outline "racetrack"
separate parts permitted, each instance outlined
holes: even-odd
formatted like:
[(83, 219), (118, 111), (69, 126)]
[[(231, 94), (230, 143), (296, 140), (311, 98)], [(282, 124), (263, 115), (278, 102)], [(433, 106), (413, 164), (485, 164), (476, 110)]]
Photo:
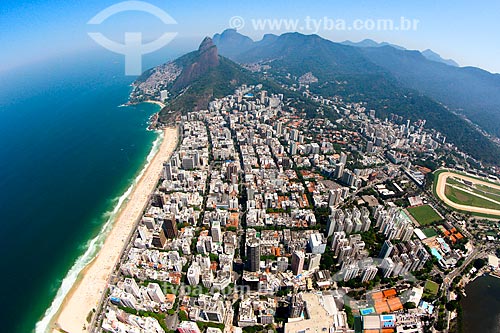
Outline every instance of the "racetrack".
[(475, 184), (483, 185), (500, 190), (500, 184), (495, 184), (475, 178), (456, 173), (449, 171), (443, 171), (438, 176), (437, 183), (435, 188), (437, 196), (447, 205), (455, 209), (468, 212), (499, 216), (500, 218), (500, 210), (479, 207), (459, 204), (452, 201), (446, 197), (445, 193), (448, 177), (454, 177), (459, 178)]

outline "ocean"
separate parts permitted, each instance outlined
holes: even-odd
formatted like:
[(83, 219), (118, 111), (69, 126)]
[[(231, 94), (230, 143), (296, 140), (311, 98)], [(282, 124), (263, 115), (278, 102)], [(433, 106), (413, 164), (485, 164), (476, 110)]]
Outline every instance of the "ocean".
[(160, 109), (154, 104), (118, 107), (127, 101), (133, 79), (123, 75), (123, 61), (108, 54), (94, 53), (53, 60), (0, 74), (0, 224), (2, 267), (0, 277), (3, 304), (1, 314), (2, 332), (17, 333), (35, 332), (43, 332), (50, 315), (72, 284), (78, 271), (91, 259), (102, 240), (101, 232), (113, 215), (113, 211), (143, 167), (154, 146), (160, 142), (158, 133), (145, 130), (149, 116)]
[(500, 279), (492, 276), (481, 276), (465, 287), (466, 296), (461, 302), (463, 313), (463, 318), (462, 322), (463, 328), (463, 333), (474, 333), (478, 332), (485, 333), (500, 333)]

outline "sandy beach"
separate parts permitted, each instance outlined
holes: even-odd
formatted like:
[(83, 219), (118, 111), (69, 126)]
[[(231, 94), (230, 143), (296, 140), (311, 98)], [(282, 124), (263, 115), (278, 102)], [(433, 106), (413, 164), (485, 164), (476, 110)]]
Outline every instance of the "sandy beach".
[(155, 104), (161, 107), (162, 109), (165, 108), (166, 105), (163, 103), (159, 101), (151, 100), (147, 100), (143, 102), (146, 103), (150, 103)]
[(142, 176), (136, 184), (129, 197), (123, 204), (111, 230), (97, 256), (79, 275), (78, 279), (68, 294), (52, 322), (53, 332), (68, 332), (75, 333), (88, 331), (83, 328), (88, 326), (87, 317), (90, 312), (97, 307), (103, 293), (106, 289), (108, 279), (119, 258), (121, 252), (129, 235), (135, 226), (136, 222), (142, 215), (144, 209), (148, 202), (149, 196), (157, 185), (161, 172), (163, 164), (172, 154), (178, 142), (178, 129), (170, 127), (164, 130), (164, 137), (159, 149)]

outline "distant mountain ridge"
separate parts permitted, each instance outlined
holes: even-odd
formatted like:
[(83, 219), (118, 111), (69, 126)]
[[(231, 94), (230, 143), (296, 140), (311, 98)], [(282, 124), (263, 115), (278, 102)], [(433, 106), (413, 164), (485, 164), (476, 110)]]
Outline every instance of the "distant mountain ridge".
[[(160, 122), (168, 122), (172, 115), (206, 108), (211, 99), (231, 94), (240, 84), (263, 83), (276, 92), (283, 89), (280, 85), (299, 86), (299, 78), (311, 77), (307, 84), (311, 92), (326, 97), (340, 96), (347, 101), (366, 102), (369, 108), (375, 109), (378, 117), (383, 118), (393, 113), (412, 120), (427, 119), (427, 127), (434, 128), (447, 136), (448, 140), (472, 156), (489, 163), (500, 164), (500, 148), (455, 112), (461, 112), (488, 131), (500, 133), (500, 111), (485, 108), (486, 112), (477, 112), (472, 108), (466, 108), (467, 103), (478, 106), (478, 98), (488, 96), (489, 106), (500, 105), (500, 96), (494, 96), (500, 81), (499, 76), (476, 68), (460, 68), (429, 60), (419, 52), (398, 49), (392, 46), (368, 47), (356, 47), (333, 42), (316, 35), (305, 35), (298, 33), (287, 33), (279, 36), (267, 35), (261, 40), (256, 42), (234, 30), (227, 30), (213, 38), (205, 38), (198, 49), (168, 63), (146, 71), (134, 84), (138, 86), (145, 82), (146, 91), (168, 90), (170, 97), (160, 115)], [(438, 102), (451, 106), (450, 110)], [(249, 71), (240, 64), (254, 71)]]
[(255, 47), (263, 47), (270, 44), (274, 42), (278, 39), (278, 36), (273, 34), (265, 34), (260, 41), (254, 41), (250, 38), (239, 33), (234, 29), (226, 29), (220, 34), (216, 33), (213, 37), (214, 43), (219, 47), (220, 53), (229, 58), (232, 58), (249, 50)]
[(488, 132), (500, 138), (500, 75), (490, 73), (481, 69), (472, 67), (455, 67), (432, 61), (428, 61), (420, 52), (412, 51), (401, 51), (388, 47), (381, 48), (362, 48), (364, 55), (372, 62), (386, 69), (403, 85), (416, 90), (446, 105), (457, 113), (461, 113)]
[[(260, 41), (253, 41), (250, 37), (240, 34), (234, 29), (227, 29), (220, 33), (216, 33), (213, 37), (214, 43), (219, 46), (220, 53), (229, 58), (237, 57), (239, 55), (255, 47), (266, 45), (275, 41), (279, 36), (272, 34), (265, 34)], [(377, 42), (371, 39), (365, 39), (359, 42), (354, 42), (347, 40), (339, 44), (356, 47), (378, 47), (389, 46), (402, 51), (408, 50), (404, 47), (386, 42)], [(423, 56), (429, 60), (446, 64), (455, 67), (459, 67), (458, 63), (451, 59), (443, 59), (440, 55), (429, 49), (420, 52)]]
[(373, 40), (369, 39), (365, 39), (359, 42), (354, 42), (347, 40), (341, 43), (341, 44), (355, 47), (376, 47), (389, 46), (402, 50), (407, 50), (404, 47), (389, 43), (385, 42), (381, 42), (379, 43)]
[[(356, 47), (380, 47), (389, 46), (399, 50), (404, 51), (409, 50), (404, 47), (397, 45), (385, 42), (381, 42), (379, 43), (373, 40), (369, 39), (365, 39), (359, 42), (354, 42), (347, 40), (340, 44)], [(460, 67), (458, 63), (451, 59), (443, 59), (440, 55), (429, 49), (423, 51), (419, 51), (423, 56), (429, 60), (442, 63), (451, 66), (456, 67)]]
[[(304, 35), (296, 33), (287, 33), (278, 37), (274, 36), (272, 43), (267, 43), (267, 47), (260, 47), (261, 41), (254, 42), (251, 48), (248, 38), (233, 30), (223, 32), (221, 36), (227, 34), (231, 35), (231, 40), (236, 41), (245, 38), (245, 46), (240, 53), (233, 52), (227, 56), (237, 62), (243, 63), (263, 61), (270, 61), (273, 57), (277, 59), (282, 55), (298, 59), (310, 57), (325, 64), (321, 72), (344, 72), (350, 67), (356, 70), (358, 74), (376, 71), (382, 71), (396, 79), (405, 87), (414, 89), (448, 106), (456, 112), (464, 115), (488, 132), (500, 138), (500, 75), (491, 73), (477, 68), (469, 67), (459, 67), (447, 65), (441, 61), (427, 59), (431, 57), (435, 58), (439, 56), (430, 50), (422, 52), (406, 50), (398, 46), (367, 40), (362, 41), (360, 46), (352, 46), (347, 44), (360, 45), (352, 42), (336, 43), (324, 39), (316, 35)], [(224, 38), (217, 40), (218, 46), (224, 49)], [(293, 46), (295, 54), (288, 52)], [(303, 73), (298, 73), (299, 76), (308, 71), (304, 69)], [(327, 65), (333, 65), (337, 68), (331, 68)], [(305, 47), (299, 47), (300, 42)]]
[[(421, 52), (406, 50), (388, 45), (381, 45), (377, 47), (360, 47), (331, 42), (316, 35), (305, 35), (298, 33), (286, 33), (279, 36), (273, 36), (264, 44), (264, 40), (251, 43), (249, 38), (231, 30), (216, 36), (215, 43), (222, 51), (231, 48), (225, 43), (233, 43), (243, 46), (238, 49), (233, 45), (230, 53), (226, 55), (237, 63), (261, 63), (269, 66), (268, 72), (288, 84), (298, 83), (296, 79), (309, 72), (318, 78), (318, 83), (310, 83), (310, 91), (325, 96), (339, 95), (348, 100), (365, 101), (382, 117), (391, 112), (410, 118), (428, 119), (428, 125), (447, 135), (449, 140), (473, 156), (488, 161), (500, 162), (500, 156), (492, 157), (484, 151), (500, 153), (499, 147), (487, 138), (473, 126), (454, 113), (461, 113), (488, 132), (500, 137), (500, 80), (497, 75), (475, 68), (464, 68), (456, 67), (428, 59)], [(365, 41), (363, 45), (372, 45), (377, 42)]]

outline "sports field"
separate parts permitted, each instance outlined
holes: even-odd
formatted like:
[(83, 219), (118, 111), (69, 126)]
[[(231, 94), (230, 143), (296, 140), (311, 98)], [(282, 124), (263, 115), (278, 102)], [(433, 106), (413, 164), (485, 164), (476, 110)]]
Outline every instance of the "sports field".
[(426, 236), (430, 238), (431, 237), (437, 236), (438, 235), (436, 231), (431, 227), (423, 229), (422, 230), (422, 231)]
[(425, 293), (427, 293), (431, 295), (437, 295), (439, 288), (439, 284), (438, 284), (435, 282), (428, 280), (427, 280), (425, 284), (424, 289)]
[(417, 222), (421, 225), (426, 225), (442, 220), (441, 216), (429, 205), (422, 205), (420, 206), (407, 208), (407, 210)]

